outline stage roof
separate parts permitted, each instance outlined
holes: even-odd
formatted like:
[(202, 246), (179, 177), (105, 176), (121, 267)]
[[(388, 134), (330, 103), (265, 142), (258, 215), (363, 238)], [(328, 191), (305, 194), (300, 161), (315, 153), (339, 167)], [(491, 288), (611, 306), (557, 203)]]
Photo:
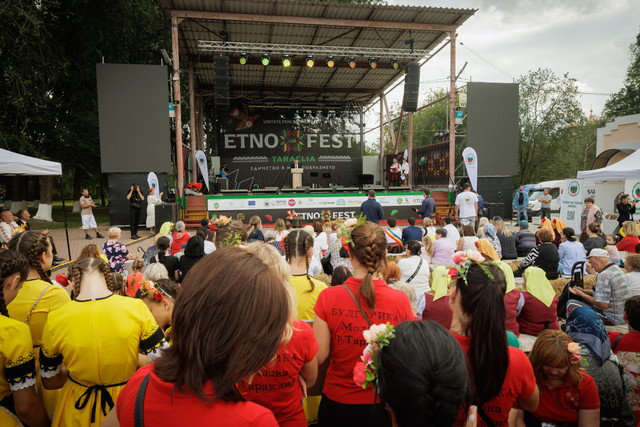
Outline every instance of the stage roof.
[[(214, 77), (213, 56), (223, 53), (230, 57), (230, 100), (253, 104), (294, 104), (325, 105), (354, 103), (369, 104), (384, 90), (388, 88), (404, 75), (404, 66), (409, 60), (410, 44), (405, 42), (412, 38), (415, 51), (423, 54), (413, 60), (423, 60), (453, 31), (476, 12), (472, 9), (371, 5), (279, 0), (159, 0), (168, 17), (176, 17), (180, 20), (178, 33), (181, 69), (186, 70), (190, 62), (196, 66), (196, 84), (200, 94), (213, 94)], [(272, 51), (270, 65), (265, 67), (260, 62), (261, 53), (254, 49), (245, 65), (239, 65), (239, 53), (243, 51), (242, 44), (261, 44), (274, 47), (285, 45), (311, 46), (321, 52), (332, 47), (345, 48), (345, 53), (334, 55), (336, 66), (329, 69), (325, 63), (325, 54), (314, 54), (315, 66), (309, 69), (305, 64), (305, 48), (299, 48), (290, 54), (293, 62), (289, 68), (283, 68), (281, 60), (283, 52)], [(383, 49), (387, 54), (378, 55), (378, 68), (370, 69), (366, 53), (368, 48)], [(347, 65), (348, 51), (359, 50), (365, 53), (356, 57), (357, 65), (353, 70)], [(399, 68), (394, 70), (389, 59), (399, 52), (405, 52), (404, 58), (399, 57)], [(222, 52), (215, 48), (226, 41), (235, 47)], [(185, 71), (180, 78), (186, 80), (187, 75)], [(209, 42), (209, 50), (202, 47)]]

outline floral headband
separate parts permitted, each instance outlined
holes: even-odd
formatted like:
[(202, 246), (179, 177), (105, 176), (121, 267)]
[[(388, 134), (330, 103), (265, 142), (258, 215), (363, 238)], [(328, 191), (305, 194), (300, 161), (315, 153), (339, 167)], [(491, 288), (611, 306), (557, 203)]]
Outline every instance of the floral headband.
[(222, 215), (220, 216), (215, 218), (210, 222), (213, 224), (217, 227), (228, 225), (233, 219), (229, 217)]
[(242, 245), (242, 239), (240, 234), (238, 233), (230, 233), (222, 243), (220, 243), (219, 247), (232, 246), (238, 246)]
[(570, 354), (571, 352), (571, 356), (570, 361), (573, 365), (580, 362), (582, 358), (580, 354), (579, 353), (580, 348), (578, 343), (572, 342), (567, 345), (567, 349)]
[(484, 257), (480, 252), (473, 250), (466, 251), (459, 251), (453, 254), (453, 261), (455, 265), (448, 270), (448, 274), (453, 279), (462, 277), (468, 286), (467, 275), (470, 267), (475, 264), (479, 266), (489, 279), (494, 279), (493, 275), (486, 266), (488, 264), (496, 265), (496, 263), (492, 261), (486, 261)]
[(366, 222), (366, 217), (362, 212), (358, 218), (350, 218), (343, 222), (339, 227), (337, 233), (337, 237), (341, 239), (341, 246), (347, 250), (349, 249), (349, 245), (353, 243), (353, 241), (351, 237), (351, 233), (357, 228), (362, 225)]
[(143, 297), (147, 297), (148, 296), (153, 297), (154, 301), (159, 302), (166, 297), (167, 298), (173, 298), (160, 288), (155, 287), (154, 281), (147, 280), (141, 284), (140, 290)]
[(395, 337), (394, 328), (388, 321), (386, 324), (379, 324), (373, 325), (367, 330), (363, 331), (363, 336), (367, 343), (360, 362), (357, 362), (353, 370), (353, 378), (356, 385), (366, 389), (370, 383), (377, 380), (379, 369), (379, 356), (381, 349), (390, 344), (390, 339)]

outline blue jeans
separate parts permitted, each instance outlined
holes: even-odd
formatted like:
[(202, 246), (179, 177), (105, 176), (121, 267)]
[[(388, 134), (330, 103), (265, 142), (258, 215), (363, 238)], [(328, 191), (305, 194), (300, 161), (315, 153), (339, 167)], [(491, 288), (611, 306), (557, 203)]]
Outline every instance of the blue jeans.
[(524, 214), (524, 218), (522, 218), (526, 221), (528, 221), (527, 211), (526, 206), (516, 206), (517, 210), (517, 216), (516, 218), (518, 223), (520, 222), (521, 212)]

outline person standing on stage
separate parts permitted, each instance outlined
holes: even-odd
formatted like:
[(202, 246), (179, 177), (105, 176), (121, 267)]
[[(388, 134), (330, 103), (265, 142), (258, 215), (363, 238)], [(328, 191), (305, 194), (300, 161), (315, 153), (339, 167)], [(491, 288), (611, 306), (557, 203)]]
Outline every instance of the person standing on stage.
[(376, 195), (374, 190), (367, 191), (368, 199), (362, 203), (360, 209), (360, 213), (366, 215), (366, 220), (374, 223), (379, 224), (379, 222), (384, 216), (382, 207), (380, 203), (375, 200), (375, 195)]
[(400, 173), (401, 169), (401, 165), (398, 163), (397, 158), (394, 157), (392, 163), (390, 167), (390, 186), (398, 186), (399, 184)]
[(400, 168), (401, 172), (401, 176), (402, 186), (407, 186), (409, 185), (408, 181), (409, 173), (409, 165), (407, 157), (403, 158), (403, 162)]
[(129, 202), (129, 209), (130, 227), (131, 239), (138, 239), (137, 231), (140, 218), (142, 203), (144, 197), (140, 191), (138, 183), (133, 183), (126, 197)]
[(416, 208), (411, 208), (418, 214), (419, 218), (423, 219), (425, 218), (429, 218), (433, 220), (433, 215), (436, 210), (435, 200), (431, 196), (430, 191), (427, 187), (423, 191), (424, 199), (421, 207), (419, 210)]
[(81, 211), (82, 227), (84, 231), (85, 235), (85, 239), (91, 239), (88, 233), (89, 229), (93, 229), (96, 233), (96, 238), (103, 238), (104, 236), (99, 233), (96, 222), (94, 216), (92, 212), (92, 207), (97, 207), (93, 202), (88, 190), (89, 189), (83, 188), (82, 191), (82, 195), (79, 200)]
[(302, 167), (299, 164), (299, 163), (298, 159), (295, 159), (293, 164), (291, 166), (292, 169), (299, 169)]

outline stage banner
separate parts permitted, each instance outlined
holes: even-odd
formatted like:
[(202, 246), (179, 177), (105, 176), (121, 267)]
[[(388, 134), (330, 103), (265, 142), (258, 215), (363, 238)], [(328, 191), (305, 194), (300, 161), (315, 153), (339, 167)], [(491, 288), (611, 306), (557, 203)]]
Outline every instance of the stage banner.
[(290, 168), (296, 159), (303, 170), (302, 185), (325, 187), (332, 185), (352, 186), (358, 184), (358, 175), (362, 174), (362, 166), (360, 128), (360, 116), (359, 112), (340, 109), (252, 108), (245, 106), (233, 106), (229, 113), (220, 117), (220, 126), (217, 138), (217, 152), (228, 168), (230, 188), (240, 189), (274, 187), (292, 187)]
[(625, 181), (624, 192), (630, 196), (631, 201), (640, 202), (640, 180), (627, 179)]
[(473, 191), (478, 192), (477, 183), (478, 165), (478, 161), (476, 152), (472, 147), (468, 147), (463, 150), (462, 155), (466, 169)]
[(154, 192), (154, 196), (157, 198), (160, 198), (159, 182), (157, 177), (155, 173), (154, 172), (150, 172), (147, 177), (147, 181), (149, 186), (149, 188), (153, 188)]
[(196, 153), (196, 159), (205, 183), (208, 191), (209, 189), (209, 178), (208, 167), (205, 154), (202, 150), (198, 150)]
[(560, 211), (560, 219), (569, 227), (573, 228), (576, 234), (580, 235), (580, 227), (581, 215), (584, 208), (584, 199), (587, 197), (595, 197), (595, 181), (587, 181), (580, 179), (566, 179), (563, 188)]

